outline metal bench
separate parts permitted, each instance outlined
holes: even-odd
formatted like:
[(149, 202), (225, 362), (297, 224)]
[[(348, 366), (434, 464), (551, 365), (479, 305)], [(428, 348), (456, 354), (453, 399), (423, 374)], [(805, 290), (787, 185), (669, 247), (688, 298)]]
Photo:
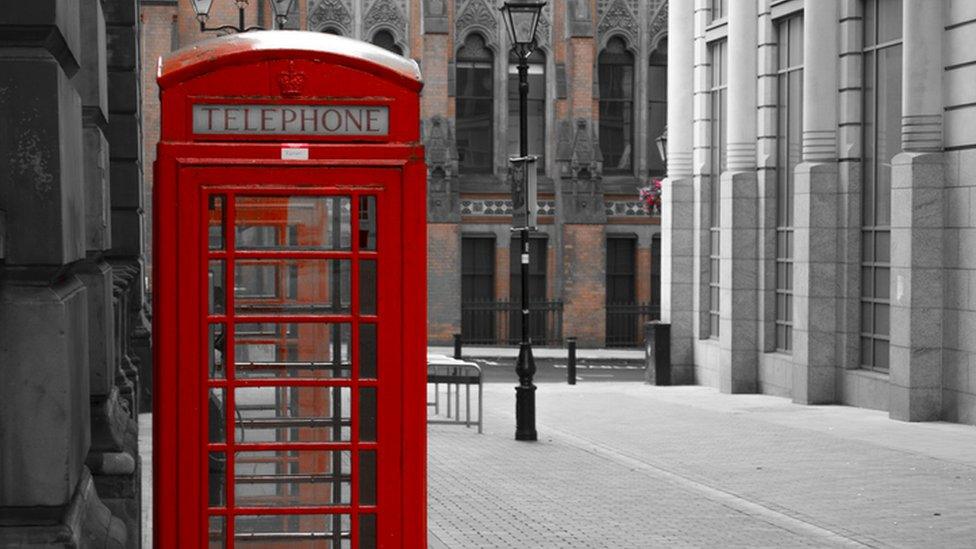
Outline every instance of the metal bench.
[[(481, 368), (476, 364), (438, 355), (428, 355), (428, 364), (427, 383), (434, 385), (434, 401), (427, 401), (427, 406), (434, 409), (434, 418), (428, 418), (428, 424), (437, 424), (464, 425), (469, 428), (474, 422), (478, 428), (478, 434), (482, 433), (483, 423), (482, 419), (483, 413), (483, 378)], [(471, 409), (471, 389), (473, 385), (477, 385), (477, 419), (472, 422)], [(439, 419), (441, 404), (441, 385), (446, 386), (446, 419)], [(460, 395), (462, 385), (465, 391), (465, 413), (462, 420), (460, 405)]]

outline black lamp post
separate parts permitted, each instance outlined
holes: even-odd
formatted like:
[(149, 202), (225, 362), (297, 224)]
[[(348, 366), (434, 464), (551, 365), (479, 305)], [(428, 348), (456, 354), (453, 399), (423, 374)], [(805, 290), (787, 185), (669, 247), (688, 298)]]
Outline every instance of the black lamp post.
[[(245, 26), (245, 10), (249, 4), (249, 0), (233, 0), (238, 7), (238, 25), (224, 25), (216, 27), (207, 27), (206, 23), (209, 18), (209, 12), (214, 0), (191, 0), (199, 22), (201, 32), (245, 32), (253, 30), (266, 30), (261, 26)], [(277, 28), (281, 29), (287, 20), (287, 16), (295, 0), (270, 0)]]
[[(530, 224), (527, 218), (523, 227), (512, 227), (521, 232), (521, 338), (516, 368), (520, 383), (516, 388), (516, 440), (533, 441), (538, 440), (535, 424), (535, 387), (533, 383), (533, 377), (536, 370), (529, 335), (529, 285), (528, 281)], [(545, 1), (517, 0), (508, 0), (500, 7), (510, 41), (518, 57), (520, 156), (524, 160), (528, 155), (528, 128), (527, 113), (528, 83), (528, 58), (534, 49), (536, 30)], [(532, 202), (527, 206), (532, 213), (537, 206)], [(534, 169), (533, 162), (523, 165), (528, 169)]]

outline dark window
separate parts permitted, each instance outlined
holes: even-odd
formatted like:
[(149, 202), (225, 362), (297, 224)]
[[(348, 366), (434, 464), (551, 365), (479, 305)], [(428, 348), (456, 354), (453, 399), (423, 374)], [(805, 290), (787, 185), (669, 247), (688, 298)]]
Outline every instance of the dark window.
[[(461, 276), (462, 310), (464, 304), (479, 303), (486, 303), (494, 301), (495, 253), (495, 240), (493, 236), (464, 236), (462, 240)], [(462, 315), (462, 336), (467, 341), (493, 341), (495, 337), (494, 320), (493, 314), (479, 310)]]
[(666, 171), (666, 161), (660, 156), (656, 140), (664, 133), (667, 122), (667, 40), (661, 42), (656, 50), (651, 54), (648, 78), (648, 174), (652, 176), (664, 176)]
[(371, 42), (375, 45), (383, 48), (399, 55), (403, 54), (402, 48), (397, 44), (393, 34), (386, 30), (381, 30), (375, 33)]
[[(537, 168), (540, 172), (544, 171), (545, 135), (546, 84), (545, 63), (545, 57), (539, 50), (535, 50), (529, 58), (528, 77), (529, 85), (527, 107), (528, 135), (528, 154), (538, 155)], [(509, 111), (507, 139), (508, 143), (508, 152), (510, 156), (519, 156), (520, 147), (519, 118), (518, 59), (514, 52), (509, 55), (508, 88), (508, 105)]]
[(778, 94), (777, 171), (776, 287), (775, 348), (780, 351), (790, 351), (792, 347), (793, 276), (794, 174), (795, 167), (801, 162), (802, 138), (803, 16), (794, 16), (778, 22)]
[(609, 174), (632, 174), (634, 122), (634, 57), (627, 49), (625, 42), (619, 38), (612, 38), (599, 56), (599, 123), (600, 145), (603, 156), (603, 172)]
[(471, 34), (457, 53), (456, 62), (456, 142), (458, 155), (459, 169), (462, 173), (491, 173), (493, 164), (493, 54), (482, 37), (476, 34)]
[(728, 14), (728, 6), (729, 0), (710, 0), (710, 21), (720, 20), (726, 18)]
[(902, 4), (900, 0), (864, 0), (863, 97), (863, 171), (861, 235), (862, 239), (861, 276), (860, 365), (865, 368), (887, 371), (889, 363), (890, 249), (891, 160), (901, 150), (902, 26)]
[(710, 153), (711, 174), (710, 180), (709, 265), (709, 294), (708, 299), (709, 325), (708, 336), (716, 339), (719, 335), (720, 303), (720, 258), (721, 254), (720, 241), (720, 194), (721, 173), (725, 171), (727, 158), (726, 140), (727, 116), (727, 42), (723, 40), (709, 45), (711, 87), (710, 91), (711, 115), (710, 128), (711, 132)]
[(632, 236), (616, 236), (612, 235), (607, 237), (606, 264), (606, 337), (608, 345), (614, 345), (620, 342), (632, 342), (637, 340), (638, 320), (636, 313), (636, 238)]
[[(547, 239), (543, 234), (538, 237), (530, 238), (529, 243), (530, 254), (529, 261), (529, 276), (528, 280), (529, 288), (530, 318), (530, 337), (535, 341), (546, 341), (546, 319), (545, 312), (534, 309), (531, 304), (547, 301)], [(521, 239), (513, 236), (510, 251), (510, 293), (512, 302), (521, 304), (521, 252), (522, 248)], [(521, 334), (521, 315), (517, 310), (512, 318), (510, 340), (519, 341)]]

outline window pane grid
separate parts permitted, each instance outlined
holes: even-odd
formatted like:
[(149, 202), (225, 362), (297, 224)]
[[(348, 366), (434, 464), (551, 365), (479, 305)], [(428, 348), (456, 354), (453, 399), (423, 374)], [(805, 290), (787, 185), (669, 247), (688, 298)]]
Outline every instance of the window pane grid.
[(863, 167), (861, 236), (860, 365), (864, 368), (887, 372), (889, 364), (890, 326), (890, 252), (891, 160), (901, 149), (901, 34), (902, 6), (899, 0), (866, 0), (864, 13), (863, 84)]
[(711, 133), (710, 152), (711, 165), (709, 209), (709, 250), (708, 337), (717, 338), (720, 334), (719, 322), (720, 316), (720, 271), (721, 267), (720, 232), (721, 219), (720, 190), (721, 174), (726, 168), (727, 153), (725, 136), (727, 113), (727, 50), (725, 40), (712, 43), (709, 47), (710, 69), (711, 82), (710, 87), (711, 117), (710, 124)]

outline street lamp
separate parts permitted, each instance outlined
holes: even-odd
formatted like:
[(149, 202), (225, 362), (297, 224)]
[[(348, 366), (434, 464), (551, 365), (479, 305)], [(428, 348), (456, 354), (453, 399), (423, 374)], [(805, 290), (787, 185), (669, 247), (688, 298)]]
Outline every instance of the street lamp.
[[(238, 25), (224, 25), (217, 27), (207, 27), (206, 23), (209, 18), (209, 13), (214, 0), (191, 0), (199, 23), (201, 32), (245, 32), (253, 30), (266, 30), (261, 26), (245, 26), (245, 10), (249, 4), (249, 0), (233, 0), (238, 8)], [(271, 0), (272, 11), (278, 29), (282, 28), (295, 0)]]
[(667, 160), (667, 129), (666, 126), (662, 134), (656, 138), (655, 142), (661, 159), (666, 162)]
[[(529, 335), (529, 285), (528, 281), (530, 220), (532, 216), (527, 215), (522, 227), (512, 227), (521, 232), (521, 338), (516, 368), (520, 383), (516, 388), (516, 440), (537, 441), (537, 433), (535, 425), (535, 387), (533, 383), (533, 377), (536, 370)], [(518, 57), (520, 158), (523, 162), (528, 156), (528, 126), (527, 113), (528, 83), (528, 58), (534, 49), (536, 31), (545, 1), (517, 0), (506, 0), (500, 7), (510, 41)], [(521, 186), (523, 191), (528, 187), (523, 183), (528, 180), (528, 169), (535, 170), (533, 161), (522, 165), (525, 176)], [(529, 212), (533, 212), (538, 205), (533, 201), (527, 205)], [(520, 185), (513, 177), (513, 186)], [(527, 192), (522, 198), (529, 197)]]

